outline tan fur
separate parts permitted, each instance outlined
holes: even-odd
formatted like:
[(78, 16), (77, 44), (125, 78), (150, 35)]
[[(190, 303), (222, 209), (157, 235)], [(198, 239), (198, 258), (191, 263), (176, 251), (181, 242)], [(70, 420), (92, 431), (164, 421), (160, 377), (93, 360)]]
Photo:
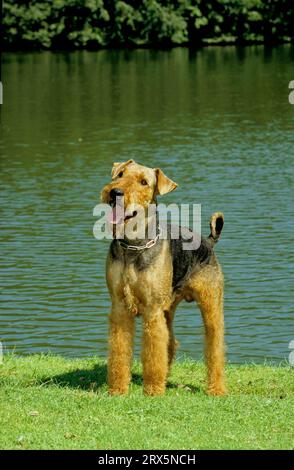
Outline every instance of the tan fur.
[[(223, 309), (223, 276), (219, 265), (216, 260), (189, 278), (183, 288), (175, 294), (172, 289), (172, 261), (168, 241), (164, 241), (162, 249), (155, 262), (147, 269), (138, 271), (127, 257), (114, 261), (109, 254), (107, 261), (107, 282), (112, 302), (110, 318), (108, 374), (109, 389), (111, 394), (127, 394), (129, 383), (136, 315), (142, 315), (143, 329), (142, 355), (144, 392), (149, 395), (159, 395), (165, 392), (167, 374), (175, 355), (177, 344), (173, 331), (173, 321), (176, 308), (182, 299), (195, 300), (198, 304), (201, 311), (205, 327), (206, 359), (208, 370), (208, 393), (215, 395), (225, 394), (224, 375), (224, 332)], [(124, 163), (115, 163), (112, 174), (114, 180), (102, 190), (102, 201), (109, 202), (110, 189), (119, 187), (125, 191), (125, 205), (136, 203), (142, 204), (146, 207), (156, 200), (156, 195), (172, 191), (177, 184), (165, 176), (161, 170), (147, 168), (137, 164), (132, 159)], [(149, 185), (141, 185), (142, 178), (146, 179)]]
[(223, 395), (226, 391), (224, 380), (224, 366), (225, 360), (224, 337), (223, 295), (223, 275), (219, 265), (215, 260), (215, 265), (205, 267), (196, 275), (189, 280), (187, 288), (191, 293), (198, 304), (202, 315), (205, 329), (205, 353), (208, 372), (208, 392), (213, 395)]

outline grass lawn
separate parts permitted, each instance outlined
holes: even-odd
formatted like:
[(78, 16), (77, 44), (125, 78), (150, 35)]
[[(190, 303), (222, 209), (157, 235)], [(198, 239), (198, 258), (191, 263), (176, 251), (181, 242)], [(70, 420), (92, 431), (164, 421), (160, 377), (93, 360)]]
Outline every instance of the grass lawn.
[(228, 396), (214, 398), (205, 395), (205, 368), (203, 364), (189, 361), (175, 363), (169, 381), (167, 392), (164, 397), (144, 397), (142, 393), (142, 381), (140, 364), (135, 364), (133, 368), (133, 380), (129, 395), (125, 397), (111, 397), (107, 395), (105, 362), (96, 358), (74, 360), (56, 356), (34, 355), (25, 357), (5, 356), (4, 364), (0, 366), (0, 449), (219, 449), (294, 449), (294, 392), (293, 369), (285, 365), (276, 367), (268, 365), (227, 365)]

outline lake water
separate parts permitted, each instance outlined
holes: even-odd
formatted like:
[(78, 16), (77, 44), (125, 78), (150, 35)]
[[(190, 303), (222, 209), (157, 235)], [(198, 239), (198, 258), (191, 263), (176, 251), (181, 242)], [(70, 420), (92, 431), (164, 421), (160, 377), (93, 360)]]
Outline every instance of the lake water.
[[(233, 362), (274, 360), (278, 362), (288, 358), (290, 340), (294, 339), (293, 304), (293, 202), (294, 110), (288, 100), (288, 84), (294, 77), (294, 49), (289, 44), (272, 49), (256, 46), (243, 48), (213, 47), (194, 52), (181, 48), (165, 51), (140, 50), (61, 53), (8, 53), (3, 56), (4, 103), (1, 110), (1, 136), (0, 140), (2, 197), (1, 238), (1, 298), (0, 338), (6, 351), (14, 350), (19, 354), (50, 351), (70, 356), (105, 355), (107, 351), (107, 316), (110, 304), (104, 276), (104, 266), (108, 243), (93, 238), (93, 208), (99, 201), (100, 189), (109, 179), (112, 162), (131, 158), (150, 166), (160, 166), (180, 187), (160, 202), (194, 202), (202, 205), (202, 232), (208, 234), (209, 215), (217, 209), (225, 212), (225, 225), (222, 238), (216, 249), (225, 274), (225, 312), (228, 359)], [(183, 303), (179, 306), (176, 317), (176, 335), (181, 344), (178, 356), (202, 357), (203, 331), (200, 315), (196, 305)], [(138, 326), (136, 345), (137, 353), (140, 345), (140, 330)]]

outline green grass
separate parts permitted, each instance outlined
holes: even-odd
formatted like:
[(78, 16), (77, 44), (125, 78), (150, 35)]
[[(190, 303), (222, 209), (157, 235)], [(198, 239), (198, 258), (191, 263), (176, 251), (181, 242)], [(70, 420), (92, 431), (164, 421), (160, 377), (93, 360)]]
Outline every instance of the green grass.
[(294, 393), (293, 386), (293, 369), (287, 366), (253, 365), (227, 365), (228, 396), (214, 398), (205, 395), (205, 368), (203, 364), (187, 361), (175, 363), (170, 379), (166, 396), (153, 398), (143, 396), (140, 364), (134, 364), (133, 379), (129, 395), (125, 397), (111, 397), (107, 394), (105, 362), (96, 358), (73, 360), (55, 356), (34, 355), (25, 357), (6, 356), (4, 364), (0, 366), (0, 449), (290, 449), (294, 447), (293, 430)]

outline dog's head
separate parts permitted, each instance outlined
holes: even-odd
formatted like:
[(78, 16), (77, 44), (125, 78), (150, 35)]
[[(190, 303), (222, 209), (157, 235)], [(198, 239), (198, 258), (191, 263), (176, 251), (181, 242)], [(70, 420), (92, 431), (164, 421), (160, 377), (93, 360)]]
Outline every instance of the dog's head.
[(120, 163), (114, 163), (112, 170), (112, 181), (103, 188), (101, 195), (102, 202), (108, 204), (113, 208), (109, 220), (113, 224), (126, 224), (138, 214), (138, 208), (143, 209), (146, 217), (149, 204), (155, 204), (157, 195), (163, 195), (176, 189), (177, 184), (165, 175), (161, 169), (157, 168), (153, 169), (139, 164), (132, 160)]

